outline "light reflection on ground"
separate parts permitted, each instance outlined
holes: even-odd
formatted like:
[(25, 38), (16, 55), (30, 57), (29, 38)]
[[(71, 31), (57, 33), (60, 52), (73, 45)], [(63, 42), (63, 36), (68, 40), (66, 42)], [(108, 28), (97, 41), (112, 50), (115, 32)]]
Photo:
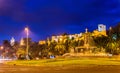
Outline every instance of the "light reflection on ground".
[(0, 59), (0, 63), (3, 63), (7, 61), (11, 61), (13, 59)]

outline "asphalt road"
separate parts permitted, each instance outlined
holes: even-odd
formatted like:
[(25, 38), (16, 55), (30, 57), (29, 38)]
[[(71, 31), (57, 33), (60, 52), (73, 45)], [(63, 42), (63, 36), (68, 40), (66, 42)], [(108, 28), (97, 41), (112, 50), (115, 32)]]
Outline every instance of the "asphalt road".
[(0, 73), (120, 73), (120, 66), (96, 66), (92, 65), (88, 66), (80, 66), (74, 65), (70, 66), (66, 66), (52, 67), (42, 67), (28, 66), (22, 66), (12, 65), (8, 65), (0, 64)]

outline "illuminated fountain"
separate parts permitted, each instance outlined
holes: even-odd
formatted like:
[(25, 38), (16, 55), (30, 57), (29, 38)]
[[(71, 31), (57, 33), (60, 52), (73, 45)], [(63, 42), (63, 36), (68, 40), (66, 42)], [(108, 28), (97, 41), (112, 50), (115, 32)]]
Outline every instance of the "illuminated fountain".
[(90, 32), (89, 33), (87, 28), (86, 27), (85, 32), (83, 35), (84, 41), (84, 45), (83, 46), (79, 46), (75, 48), (75, 51), (78, 53), (89, 54), (94, 52), (94, 49), (98, 48), (94, 45), (94, 42)]

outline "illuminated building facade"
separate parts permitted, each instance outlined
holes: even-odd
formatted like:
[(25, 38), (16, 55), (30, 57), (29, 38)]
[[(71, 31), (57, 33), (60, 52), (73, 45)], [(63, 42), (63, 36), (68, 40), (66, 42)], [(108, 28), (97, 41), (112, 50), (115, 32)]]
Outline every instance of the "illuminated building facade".
[(106, 25), (102, 24), (98, 24), (98, 30), (99, 32), (106, 31)]

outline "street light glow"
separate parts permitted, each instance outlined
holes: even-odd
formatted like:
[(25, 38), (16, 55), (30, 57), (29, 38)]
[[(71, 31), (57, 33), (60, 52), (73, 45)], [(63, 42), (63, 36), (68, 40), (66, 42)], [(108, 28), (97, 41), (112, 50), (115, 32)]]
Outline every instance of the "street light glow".
[(29, 28), (27, 27), (25, 27), (26, 34), (29, 35)]
[(25, 31), (28, 31), (30, 29), (27, 27), (25, 27)]
[(1, 48), (0, 46), (1, 50), (5, 47), (1, 46)]

